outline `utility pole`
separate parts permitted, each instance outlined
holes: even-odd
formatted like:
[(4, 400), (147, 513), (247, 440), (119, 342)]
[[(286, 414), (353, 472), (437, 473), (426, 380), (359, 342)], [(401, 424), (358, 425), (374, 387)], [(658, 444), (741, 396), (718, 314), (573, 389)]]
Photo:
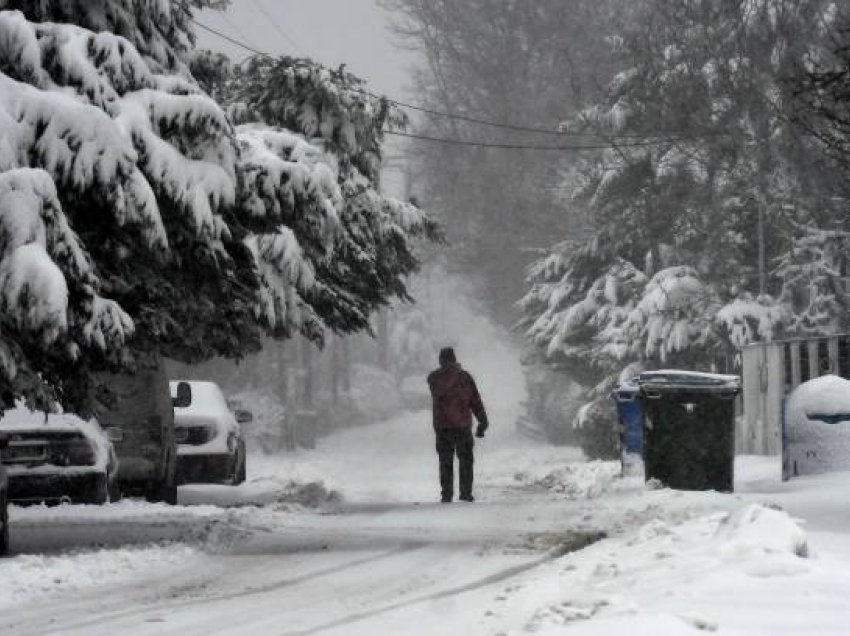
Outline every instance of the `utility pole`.
[(331, 387), (332, 407), (337, 408), (339, 401), (340, 377), (340, 367), (341, 363), (340, 348), (340, 341), (338, 336), (330, 335), (331, 341), (330, 345), (331, 353)]
[(762, 195), (757, 202), (758, 208), (758, 259), (759, 293), (762, 297), (766, 292), (766, 263), (765, 234), (765, 209), (766, 205)]
[(378, 312), (377, 320), (378, 354), (378, 366), (383, 370), (388, 370), (389, 366), (389, 339), (388, 316), (388, 312), (386, 308), (381, 308)]

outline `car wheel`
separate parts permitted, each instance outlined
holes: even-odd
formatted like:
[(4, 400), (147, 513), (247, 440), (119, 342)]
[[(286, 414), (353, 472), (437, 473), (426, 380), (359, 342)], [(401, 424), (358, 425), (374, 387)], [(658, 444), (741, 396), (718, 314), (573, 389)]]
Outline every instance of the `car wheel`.
[(236, 478), (235, 483), (238, 484), (244, 483), (246, 480), (246, 466), (247, 462), (245, 446), (244, 442), (240, 442), (239, 451), (240, 460), (239, 467), (236, 473)]
[(9, 542), (8, 502), (5, 491), (0, 497), (0, 556), (8, 555)]
[(167, 504), (172, 505), (177, 505), (177, 487), (176, 483), (172, 479), (171, 483), (163, 484), (162, 501)]
[(174, 506), (177, 502), (177, 486), (172, 476), (168, 481), (162, 482), (153, 481), (149, 483), (145, 497), (148, 502), (155, 503), (165, 503)]
[(121, 486), (119, 480), (114, 476), (108, 487), (108, 495), (110, 503), (115, 503), (121, 500), (122, 496)]
[(81, 498), (80, 503), (96, 505), (106, 504), (109, 499), (109, 487), (106, 475), (103, 475), (94, 485), (85, 496)]

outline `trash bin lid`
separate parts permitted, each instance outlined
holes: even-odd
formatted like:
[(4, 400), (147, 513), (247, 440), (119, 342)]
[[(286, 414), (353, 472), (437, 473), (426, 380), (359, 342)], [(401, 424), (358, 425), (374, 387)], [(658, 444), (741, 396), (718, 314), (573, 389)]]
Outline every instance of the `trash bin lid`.
[(621, 384), (613, 389), (609, 395), (610, 398), (616, 401), (631, 401), (636, 398), (640, 391), (640, 386), (635, 382), (630, 381)]
[(644, 372), (638, 378), (638, 384), (642, 390), (649, 389), (663, 391), (681, 391), (726, 392), (733, 391), (737, 393), (740, 389), (740, 379), (734, 375), (714, 374), (675, 369)]

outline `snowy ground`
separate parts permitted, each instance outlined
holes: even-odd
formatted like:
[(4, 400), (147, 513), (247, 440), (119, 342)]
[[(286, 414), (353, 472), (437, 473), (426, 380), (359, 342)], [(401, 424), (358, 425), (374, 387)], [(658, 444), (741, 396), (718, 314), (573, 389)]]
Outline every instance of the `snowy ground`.
[(850, 472), (780, 482), (778, 461), (752, 457), (738, 458), (736, 495), (649, 490), (638, 478), (619, 479), (614, 463), (585, 463), (574, 450), (549, 447), (514, 435), (518, 378), (488, 373), (495, 366), (473, 365), (492, 410), (493, 432), (478, 445), (475, 504), (437, 504), (436, 462), (428, 413), (414, 413), (369, 427), (342, 432), (322, 441), (317, 450), (279, 458), (251, 457), (249, 482), (237, 488), (198, 486), (180, 488), (181, 505), (173, 507), (129, 501), (103, 507), (12, 508), (12, 556), (0, 562), (0, 632), (20, 634), (526, 634), (686, 634), (709, 630), (727, 634), (844, 634), (850, 621), (850, 508), (847, 504)]

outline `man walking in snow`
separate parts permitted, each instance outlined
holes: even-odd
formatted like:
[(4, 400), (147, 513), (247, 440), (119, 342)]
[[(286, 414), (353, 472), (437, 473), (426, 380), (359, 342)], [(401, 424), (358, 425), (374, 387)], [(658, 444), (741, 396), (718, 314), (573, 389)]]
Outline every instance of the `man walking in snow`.
[(482, 439), (489, 425), (486, 412), (473, 377), (458, 364), (453, 348), (445, 347), (439, 353), (439, 368), (428, 375), (428, 382), (432, 397), (433, 425), (436, 435), (436, 448), (439, 458), (440, 479), (443, 503), (452, 502), (454, 481), (453, 475), (454, 455), (458, 455), (460, 500), (470, 502), (475, 501), (472, 494), (473, 476), (473, 455), (472, 414), (479, 421), (475, 435)]

